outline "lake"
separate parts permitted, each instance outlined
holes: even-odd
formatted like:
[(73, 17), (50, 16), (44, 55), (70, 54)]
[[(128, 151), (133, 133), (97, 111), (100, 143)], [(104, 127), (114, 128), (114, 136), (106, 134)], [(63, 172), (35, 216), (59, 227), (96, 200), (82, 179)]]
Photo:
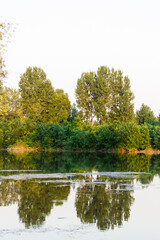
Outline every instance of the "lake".
[(29, 153), (25, 155), (19, 154), (15, 156), (6, 152), (0, 152), (0, 238), (8, 240), (13, 239), (19, 240), (46, 239), (66, 240), (71, 239), (90, 239), (94, 240), (113, 239), (111, 240), (120, 239), (126, 240), (131, 239), (160, 240), (159, 218), (160, 214), (160, 156), (156, 155), (152, 156), (140, 154), (131, 155), (127, 154), (119, 155), (100, 153)]

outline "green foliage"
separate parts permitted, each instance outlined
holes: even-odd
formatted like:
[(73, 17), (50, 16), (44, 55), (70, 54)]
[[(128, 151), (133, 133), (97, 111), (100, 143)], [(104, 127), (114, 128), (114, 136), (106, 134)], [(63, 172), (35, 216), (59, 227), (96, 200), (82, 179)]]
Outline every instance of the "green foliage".
[(49, 112), (50, 116), (50, 122), (57, 123), (61, 123), (68, 119), (68, 118), (70, 111), (71, 106), (70, 101), (68, 97), (68, 94), (64, 93), (65, 92), (61, 89), (56, 89), (54, 93), (54, 95), (52, 101), (51, 107)]
[(83, 129), (84, 127), (84, 122), (82, 122), (81, 118), (78, 116), (74, 118), (73, 123), (73, 128)]
[(155, 121), (156, 121), (156, 117), (155, 117), (153, 112), (150, 108), (149, 106), (142, 104), (142, 105), (139, 111), (138, 109), (136, 112), (136, 120), (138, 124), (142, 124), (146, 123), (151, 124)]
[(40, 123), (38, 124), (36, 124), (32, 134), (31, 133), (31, 138), (34, 143), (35, 141), (35, 145), (38, 147), (43, 148), (63, 148), (64, 144), (65, 134), (63, 127), (59, 124), (55, 124), (47, 123), (49, 124)]
[(160, 126), (156, 125), (158, 126), (154, 125), (148, 124), (148, 128), (151, 141), (151, 143), (152, 147), (156, 149), (160, 149)]
[(151, 147), (151, 141), (149, 133), (149, 129), (148, 129), (147, 125), (143, 124), (145, 125), (140, 126), (140, 136), (139, 149), (143, 150), (148, 148)]
[(139, 149), (140, 134), (140, 130), (138, 125), (134, 123), (125, 123), (121, 125), (120, 126), (119, 131), (120, 141), (118, 145), (118, 148), (123, 148), (127, 150), (132, 149)]
[(111, 102), (111, 96), (110, 98), (111, 93), (110, 84), (109, 82), (110, 70), (108, 67), (103, 66), (98, 68), (97, 75), (95, 81), (95, 103), (96, 117), (101, 124), (109, 121), (109, 117), (108, 114), (107, 109), (109, 109)]
[(42, 69), (35, 67), (34, 68), (28, 67), (26, 71), (21, 77), (19, 84), (20, 91), (21, 97), (22, 107), (25, 115), (29, 117), (34, 121), (39, 122), (45, 122), (49, 121), (48, 115), (49, 111), (50, 105), (51, 104), (54, 92), (51, 83), (47, 78), (45, 73)]
[(133, 122), (129, 123), (121, 124), (119, 128), (119, 132), (120, 140), (118, 146), (118, 148), (123, 148), (127, 150), (134, 149), (144, 150), (145, 149), (150, 147), (151, 145), (150, 140), (149, 131), (146, 125), (142, 126), (140, 126)]
[(75, 150), (84, 149), (88, 148), (87, 147), (87, 141), (88, 139), (86, 138), (86, 134), (85, 130), (75, 129), (72, 132), (72, 134), (68, 141), (68, 144), (67, 148)]
[(159, 149), (160, 149), (160, 127), (159, 126), (155, 126), (154, 132), (153, 141), (154, 148)]
[(3, 87), (2, 87), (0, 92), (0, 119), (4, 119), (9, 120), (9, 121), (14, 119), (17, 118), (23, 119), (23, 114), (20, 100), (19, 91), (11, 88)]
[(115, 71), (113, 68), (109, 77), (111, 92), (110, 99), (111, 97), (111, 104), (109, 108), (109, 117), (111, 122), (115, 121), (116, 120), (122, 123), (124, 122), (128, 122), (134, 120), (134, 105), (132, 102), (134, 98), (134, 94), (132, 92), (130, 88), (130, 81), (128, 77), (127, 76), (123, 77), (123, 74), (121, 70)]
[(68, 95), (64, 93), (64, 91), (60, 89), (54, 90), (51, 83), (47, 78), (46, 74), (45, 73), (41, 68), (33, 67), (34, 68), (29, 67), (26, 71), (21, 77), (19, 84), (21, 99), (22, 106), (25, 116), (26, 116), (30, 118), (34, 121), (39, 123), (46, 122), (44, 123), (51, 122), (58, 123), (66, 120), (68, 117), (70, 109), (70, 102), (68, 98)]
[(82, 73), (81, 77), (77, 82), (77, 87), (75, 91), (77, 104), (78, 108), (80, 108), (82, 113), (83, 118), (86, 122), (91, 124), (92, 126), (93, 124), (93, 119), (95, 111), (94, 100), (95, 82), (94, 75), (96, 75), (92, 72), (88, 73)]
[(160, 126), (143, 125), (139, 125), (134, 122), (120, 124), (120, 123), (116, 121), (111, 124), (106, 124), (98, 126), (93, 127), (89, 125), (82, 126), (81, 123), (75, 127), (74, 122), (72, 124), (67, 121), (62, 124), (56, 123), (37, 123), (33, 122), (30, 118), (23, 119), (23, 121), (16, 117), (14, 120), (8, 121), (4, 119), (0, 122), (0, 148), (6, 148), (10, 147), (19, 142), (26, 144), (30, 147), (33, 147), (47, 150), (48, 149), (57, 149), (80, 150), (114, 150), (118, 149), (131, 150), (135, 149), (142, 150), (152, 147), (160, 150)]
[(109, 125), (105, 125), (98, 127), (97, 131), (96, 132), (96, 148), (99, 149), (111, 149), (116, 148), (119, 141), (119, 137), (117, 133), (118, 133), (116, 128), (116, 124), (111, 124)]
[(93, 120), (95, 117), (100, 124), (115, 122), (114, 121), (116, 120), (120, 122), (128, 122), (134, 120), (134, 104), (132, 103), (134, 96), (130, 88), (130, 81), (128, 77), (123, 77), (122, 71), (116, 71), (105, 66), (103, 66), (98, 69), (97, 74), (92, 72), (88, 73), (82, 73), (81, 78), (77, 80), (76, 96), (77, 106), (80, 110), (80, 113), (83, 120), (93, 125)]

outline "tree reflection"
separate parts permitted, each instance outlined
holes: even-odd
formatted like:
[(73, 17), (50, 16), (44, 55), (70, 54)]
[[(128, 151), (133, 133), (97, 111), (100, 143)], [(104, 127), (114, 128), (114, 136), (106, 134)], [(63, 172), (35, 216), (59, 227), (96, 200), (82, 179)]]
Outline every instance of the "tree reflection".
[(49, 182), (45, 182), (39, 181), (29, 180), (21, 181), (23, 180), (15, 181), (16, 180), (2, 179), (0, 186), (0, 206), (7, 206), (11, 204), (18, 203), (18, 212), (20, 220), (24, 223), (26, 228), (27, 228), (33, 225), (36, 226), (40, 226), (45, 221), (46, 217), (50, 214), (51, 210), (54, 206), (62, 205), (67, 198), (70, 192), (70, 185), (65, 185)]
[(131, 194), (131, 191), (126, 190), (123, 186), (123, 191), (117, 182), (113, 182), (110, 184), (97, 185), (89, 184), (84, 186), (78, 187), (77, 192), (75, 204), (77, 212), (77, 217), (79, 217), (83, 223), (96, 223), (97, 227), (101, 230), (112, 229), (116, 226), (121, 226), (124, 220), (127, 221), (130, 216), (130, 208), (134, 200)]
[(21, 190), (20, 195), (20, 200), (18, 204), (18, 212), (20, 220), (24, 223), (26, 227), (33, 225), (39, 226), (40, 225), (44, 222), (46, 217), (50, 214), (50, 212), (54, 205), (62, 205), (65, 199), (66, 201), (70, 191), (70, 186), (58, 186), (58, 185), (54, 183), (38, 182), (33, 182), (29, 180), (30, 181), (26, 181), (22, 182)]
[(6, 179), (7, 180), (2, 180), (0, 184), (0, 206), (7, 206), (11, 204), (13, 204), (17, 202), (18, 202), (19, 196), (18, 198), (19, 194), (19, 190), (21, 185), (21, 181), (17, 181)]

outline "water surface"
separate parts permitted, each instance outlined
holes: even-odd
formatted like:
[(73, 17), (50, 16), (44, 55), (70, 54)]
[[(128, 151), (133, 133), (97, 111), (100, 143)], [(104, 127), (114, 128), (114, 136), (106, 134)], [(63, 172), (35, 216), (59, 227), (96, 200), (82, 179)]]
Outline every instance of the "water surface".
[(25, 156), (14, 156), (2, 151), (0, 158), (0, 235), (1, 239), (48, 239), (97, 239), (153, 239), (158, 240), (160, 235), (159, 225), (160, 205), (160, 156), (130, 155), (115, 155), (99, 153), (30, 153)]

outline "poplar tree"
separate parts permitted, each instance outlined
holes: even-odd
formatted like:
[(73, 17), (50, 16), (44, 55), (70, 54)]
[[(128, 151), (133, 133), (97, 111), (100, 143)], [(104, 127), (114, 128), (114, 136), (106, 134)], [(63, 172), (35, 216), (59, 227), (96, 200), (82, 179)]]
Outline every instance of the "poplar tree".
[(120, 122), (131, 121), (134, 119), (134, 106), (133, 102), (134, 96), (133, 92), (131, 90), (130, 81), (127, 76), (123, 77), (123, 74), (121, 70), (115, 71), (112, 67), (111, 71), (107, 66), (101, 66), (98, 70), (96, 74), (92, 72), (88, 73), (83, 73), (80, 78), (77, 82), (76, 94), (77, 106), (80, 110), (80, 114), (82, 114), (82, 119), (93, 125), (93, 117), (101, 124), (106, 123), (111, 123), (116, 120)]
[(92, 125), (93, 125), (93, 119), (95, 115), (95, 73), (93, 72), (89, 72), (91, 73), (82, 73), (81, 78), (78, 79), (77, 83), (77, 87), (75, 92), (76, 96), (77, 106), (80, 110), (80, 114), (81, 114), (83, 120), (84, 120)]
[(109, 116), (108, 112), (110, 105), (110, 96), (111, 92), (110, 85), (110, 70), (108, 67), (102, 66), (103, 67), (99, 67), (97, 73), (95, 80), (96, 83), (95, 88), (95, 103), (94, 101), (95, 109), (95, 114), (98, 121), (98, 122), (103, 123), (108, 122), (109, 120)]
[(109, 116), (110, 122), (114, 122), (112, 121), (116, 120), (120, 122), (132, 121), (134, 118), (134, 105), (132, 102), (134, 98), (134, 95), (130, 87), (130, 81), (128, 77), (123, 77), (122, 71), (116, 71), (113, 69), (112, 68), (110, 79), (110, 86), (111, 94), (110, 96), (111, 98), (109, 110)]

